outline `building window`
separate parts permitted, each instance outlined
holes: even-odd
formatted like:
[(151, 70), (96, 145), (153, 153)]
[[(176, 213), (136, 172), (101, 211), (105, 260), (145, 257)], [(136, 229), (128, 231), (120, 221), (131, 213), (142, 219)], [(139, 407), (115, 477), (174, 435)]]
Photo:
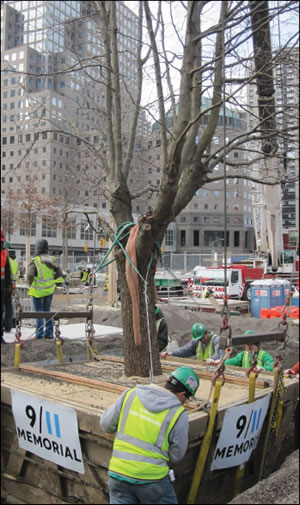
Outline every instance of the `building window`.
[(89, 226), (87, 230), (87, 222), (82, 222), (80, 228), (80, 239), (83, 240), (93, 240), (93, 231)]
[(43, 218), (42, 221), (42, 237), (57, 237), (57, 227), (56, 223), (45, 218)]
[(165, 236), (165, 245), (168, 246), (173, 246), (174, 242), (174, 234), (173, 230), (167, 230)]
[(238, 231), (234, 231), (234, 247), (239, 247), (240, 243), (240, 232)]
[(208, 216), (204, 216), (203, 218), (203, 222), (206, 223), (210, 223), (210, 217)]
[[(31, 222), (30, 232), (30, 236), (36, 236), (36, 222), (34, 221)], [(26, 228), (22, 226), (20, 228), (20, 235), (22, 236), (26, 236)], [(23, 221), (25, 221), (26, 217), (24, 215), (23, 217)]]
[(200, 245), (199, 236), (199, 230), (193, 230), (193, 246), (198, 246)]
[(184, 230), (180, 230), (180, 243), (181, 247), (184, 247), (186, 244), (186, 231)]

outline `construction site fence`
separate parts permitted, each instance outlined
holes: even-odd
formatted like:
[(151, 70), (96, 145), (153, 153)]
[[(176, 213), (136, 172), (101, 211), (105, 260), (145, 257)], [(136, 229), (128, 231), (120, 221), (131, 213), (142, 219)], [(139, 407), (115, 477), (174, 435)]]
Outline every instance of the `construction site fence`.
[[(174, 271), (187, 272), (191, 271), (197, 266), (209, 267), (222, 265), (224, 262), (224, 257), (223, 253), (218, 253), (213, 251), (208, 254), (179, 253), (168, 252), (164, 252), (162, 256), (162, 266), (170, 269)], [(229, 255), (227, 261), (240, 261), (249, 258), (250, 253), (245, 254), (235, 255), (233, 256)]]
[[(197, 266), (209, 267), (224, 264), (224, 255), (221, 253), (212, 252), (207, 254), (181, 253), (167, 252), (163, 252), (161, 263), (163, 267), (169, 268), (174, 271), (183, 272), (188, 272), (192, 270)], [(95, 270), (102, 260), (105, 253), (98, 253), (94, 256), (86, 254), (79, 256), (68, 256), (67, 265), (71, 272), (75, 272), (79, 270), (79, 267), (88, 267)], [(245, 254), (233, 255), (228, 255), (227, 261), (230, 262), (240, 261), (246, 259), (250, 256), (250, 252)], [(64, 264), (63, 255), (57, 257), (58, 264), (63, 268)], [(107, 266), (101, 269), (100, 273), (105, 273), (109, 270)]]

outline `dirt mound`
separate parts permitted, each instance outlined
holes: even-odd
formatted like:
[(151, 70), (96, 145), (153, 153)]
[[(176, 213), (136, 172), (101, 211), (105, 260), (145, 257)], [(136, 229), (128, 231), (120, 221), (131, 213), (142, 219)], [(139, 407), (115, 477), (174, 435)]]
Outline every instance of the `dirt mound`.
[[(159, 304), (164, 314), (168, 324), (170, 340), (180, 347), (191, 339), (191, 330), (194, 322), (202, 322), (211, 330), (219, 335), (222, 324), (222, 318), (220, 314), (205, 312), (192, 312), (181, 308), (171, 304)], [(230, 317), (229, 322), (233, 335), (240, 335), (249, 329), (259, 332), (277, 331), (279, 319), (258, 319), (244, 315)], [(21, 351), (21, 363), (56, 359), (55, 341), (35, 341), (27, 341)], [(117, 308), (94, 304), (94, 323), (109, 326), (122, 327), (121, 309)], [(119, 335), (110, 335), (106, 337), (95, 338), (93, 347), (99, 353), (108, 353), (122, 356), (123, 350), (123, 337)], [(289, 338), (286, 348), (284, 362), (284, 368), (290, 367), (295, 363), (299, 350), (299, 327), (290, 324), (288, 331)], [(86, 359), (87, 353), (86, 343), (82, 341), (71, 341), (65, 340), (63, 347), (64, 360), (69, 361), (69, 357)], [(1, 345), (1, 367), (14, 367), (14, 346), (10, 344)], [(264, 343), (262, 348), (270, 353), (275, 359), (278, 343), (274, 341)], [(244, 346), (237, 346), (233, 352), (242, 350)], [(79, 304), (77, 310), (83, 310)], [(71, 310), (76, 310), (75, 305)], [(54, 310), (60, 308), (54, 306)], [(72, 319), (72, 323), (77, 321)]]

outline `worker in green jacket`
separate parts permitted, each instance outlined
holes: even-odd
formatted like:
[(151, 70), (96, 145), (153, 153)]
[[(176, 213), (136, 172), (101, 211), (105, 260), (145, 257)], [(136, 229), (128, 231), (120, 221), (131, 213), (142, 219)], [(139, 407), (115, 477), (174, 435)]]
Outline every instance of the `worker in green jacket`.
[[(245, 345), (245, 351), (239, 353), (234, 357), (226, 360), (226, 365), (230, 365), (237, 366), (245, 368), (250, 368), (252, 364), (252, 358), (256, 357), (257, 362), (256, 366), (256, 370), (260, 370), (273, 371), (274, 361), (271, 355), (265, 351), (261, 350), (259, 342), (253, 342)], [(246, 330), (245, 335), (255, 334), (256, 333), (252, 330)]]
[(116, 433), (108, 472), (110, 477), (108, 484), (110, 497), (110, 503), (127, 504), (178, 504), (177, 498), (171, 483), (172, 477), (169, 468), (169, 463), (175, 464), (182, 459), (186, 451), (188, 443), (188, 417), (183, 405), (185, 401), (195, 394), (199, 386), (199, 378), (192, 368), (183, 366), (177, 369), (171, 373), (164, 387), (154, 384), (138, 386), (126, 390), (113, 405), (102, 414), (99, 424), (105, 433)]

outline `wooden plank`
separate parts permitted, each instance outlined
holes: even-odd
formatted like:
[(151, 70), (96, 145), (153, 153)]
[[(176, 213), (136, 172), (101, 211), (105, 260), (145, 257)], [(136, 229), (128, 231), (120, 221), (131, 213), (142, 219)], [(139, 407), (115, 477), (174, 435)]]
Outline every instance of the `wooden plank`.
[[(199, 363), (194, 359), (173, 357), (171, 356), (163, 359), (161, 361), (163, 371), (172, 371), (176, 365), (181, 366), (184, 364), (191, 364), (199, 377), (204, 379), (211, 380), (213, 373), (209, 372), (202, 371), (200, 367), (205, 365), (205, 361), (200, 361)], [(228, 383), (240, 385), (248, 387), (249, 381), (248, 377), (239, 377), (226, 374), (226, 369), (225, 371), (225, 379)], [(123, 358), (115, 358), (103, 356), (100, 356), (101, 360), (121, 363), (125, 362)], [(269, 383), (263, 380), (257, 379), (256, 382), (256, 386), (259, 388), (264, 388), (269, 387)], [(240, 367), (232, 367), (238, 371), (241, 371)], [(267, 373), (273, 375), (272, 372), (265, 372)]]
[(82, 385), (89, 386), (96, 388), (101, 389), (115, 393), (123, 393), (130, 386), (124, 386), (110, 383), (93, 379), (82, 377), (77, 376), (63, 372), (59, 372), (42, 368), (32, 366), (24, 364), (19, 365), (19, 370), (27, 372), (36, 374), (40, 374), (54, 378), (60, 379)]

